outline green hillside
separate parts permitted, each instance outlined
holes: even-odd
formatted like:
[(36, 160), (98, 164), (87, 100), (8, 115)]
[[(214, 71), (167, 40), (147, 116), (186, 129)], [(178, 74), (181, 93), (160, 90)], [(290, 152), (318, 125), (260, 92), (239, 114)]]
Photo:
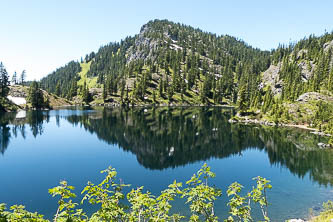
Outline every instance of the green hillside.
[[(90, 89), (102, 86), (104, 93), (100, 93), (97, 98), (104, 96), (105, 101), (114, 101), (118, 103), (145, 104), (185, 104), (189, 105), (208, 104), (232, 104), (236, 102), (239, 85), (246, 82), (248, 88), (252, 90), (256, 89), (259, 74), (268, 68), (270, 61), (270, 52), (252, 48), (242, 41), (230, 36), (220, 36), (184, 25), (162, 20), (156, 20), (148, 23), (142, 27), (139, 34), (125, 39), (118, 43), (111, 43), (100, 48), (97, 53), (91, 53), (80, 63), (72, 62), (44, 78), (42, 82), (46, 90), (56, 93), (56, 85), (60, 82), (64, 89), (59, 94), (68, 98), (73, 97), (72, 89), (74, 84), (70, 81), (63, 81), (68, 77), (77, 81), (76, 92), (80, 94), (81, 88), (86, 80), (86, 86)], [(79, 69), (72, 68), (80, 65)], [(84, 76), (88, 68), (87, 77)]]
[(43, 87), (48, 91), (75, 101), (93, 104), (126, 105), (232, 105), (238, 107), (238, 114), (234, 119), (239, 120), (247, 118), (271, 122), (287, 124), (301, 124), (322, 129), (330, 132), (333, 127), (333, 122), (329, 114), (333, 108), (333, 60), (332, 56), (333, 40), (333, 33), (327, 33), (318, 37), (312, 35), (288, 46), (281, 45), (276, 49), (269, 51), (264, 51), (251, 47), (241, 40), (227, 35), (218, 35), (185, 25), (164, 20), (153, 20), (142, 26), (139, 34), (101, 47), (96, 53), (92, 52), (79, 62), (71, 62), (41, 80)]
[(84, 86), (84, 82), (86, 82), (88, 88), (97, 88), (101, 87), (101, 85), (97, 83), (97, 77), (88, 77), (87, 74), (88, 73), (90, 69), (91, 61), (87, 63), (80, 63), (81, 69), (82, 70), (78, 73), (79, 77), (79, 81), (78, 79), (77, 85), (80, 87), (82, 87)]

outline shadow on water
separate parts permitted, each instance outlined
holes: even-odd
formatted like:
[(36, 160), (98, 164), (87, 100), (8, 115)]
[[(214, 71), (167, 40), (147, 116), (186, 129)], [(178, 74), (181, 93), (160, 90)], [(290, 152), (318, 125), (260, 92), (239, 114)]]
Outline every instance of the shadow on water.
[(54, 111), (32, 111), (26, 112), (24, 117), (17, 118), (17, 114), (12, 113), (0, 116), (1, 153), (4, 154), (11, 138), (20, 134), (25, 138), (26, 130), (30, 129), (34, 138), (44, 132), (43, 123), (48, 123), (50, 116), (55, 116), (57, 124), (60, 128), (59, 118), (65, 119), (74, 126), (80, 126), (91, 133), (96, 134), (98, 138), (109, 144), (117, 144), (123, 149), (136, 155), (138, 162), (146, 168), (156, 170), (176, 167), (199, 161), (215, 158), (224, 158), (234, 155), (241, 155), (246, 149), (258, 149), (266, 152), (272, 165), (278, 165), (288, 168), (295, 176), (304, 177), (308, 172), (312, 180), (324, 185), (333, 185), (333, 151), (328, 149), (320, 149), (317, 144), (321, 142), (327, 142), (327, 139), (300, 129), (281, 128), (236, 124), (229, 124), (228, 120), (233, 114), (233, 110), (229, 109), (200, 107), (178, 108), (136, 108), (128, 110), (124, 109), (104, 109), (93, 111), (78, 110)]

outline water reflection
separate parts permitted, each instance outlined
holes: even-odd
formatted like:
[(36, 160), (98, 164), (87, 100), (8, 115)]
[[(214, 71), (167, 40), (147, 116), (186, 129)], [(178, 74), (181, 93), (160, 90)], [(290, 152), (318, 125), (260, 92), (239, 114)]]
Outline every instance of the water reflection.
[(43, 134), (44, 129), (43, 126), (44, 121), (49, 122), (49, 118), (48, 112), (36, 111), (25, 111), (17, 113), (0, 113), (0, 135), (1, 139), (0, 142), (0, 150), (3, 155), (9, 145), (10, 140), (14, 135), (15, 139), (19, 134), (24, 138), (26, 138), (26, 130), (28, 126), (33, 136), (36, 137)]
[(240, 155), (247, 149), (257, 149), (264, 150), (267, 154), (271, 164), (287, 167), (291, 172), (299, 177), (304, 177), (308, 172), (312, 180), (324, 185), (333, 184), (333, 151), (328, 149), (321, 149), (316, 145), (320, 142), (326, 142), (326, 139), (300, 129), (278, 128), (258, 126), (249, 126), (238, 124), (229, 124), (228, 120), (234, 111), (228, 109), (200, 107), (202, 108), (174, 108), (116, 109), (104, 109), (93, 111), (72, 110), (44, 112), (40, 111), (27, 112), (25, 118), (16, 118), (15, 114), (0, 115), (1, 151), (3, 155), (11, 139), (19, 134), (25, 137), (26, 130), (30, 129), (34, 137), (43, 134), (44, 130), (43, 124), (49, 122), (51, 116), (55, 117), (57, 125), (61, 128), (60, 119), (65, 119), (74, 126), (79, 126), (92, 133), (96, 134), (99, 139), (111, 144), (117, 144), (123, 149), (135, 154), (139, 163), (149, 169), (162, 169), (179, 166), (212, 158), (226, 158), (232, 155)]

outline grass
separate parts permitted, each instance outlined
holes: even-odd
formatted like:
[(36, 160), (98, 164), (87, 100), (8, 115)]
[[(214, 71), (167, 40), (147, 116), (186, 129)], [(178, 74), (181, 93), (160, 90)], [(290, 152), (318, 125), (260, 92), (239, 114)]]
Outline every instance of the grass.
[(81, 72), (79, 73), (80, 79), (77, 84), (79, 86), (83, 86), (85, 81), (88, 87), (89, 88), (99, 88), (101, 87), (100, 84), (97, 83), (97, 77), (91, 77), (93, 78), (87, 77), (87, 74), (90, 68), (91, 62), (91, 61), (87, 63), (82, 63), (80, 64), (81, 68)]

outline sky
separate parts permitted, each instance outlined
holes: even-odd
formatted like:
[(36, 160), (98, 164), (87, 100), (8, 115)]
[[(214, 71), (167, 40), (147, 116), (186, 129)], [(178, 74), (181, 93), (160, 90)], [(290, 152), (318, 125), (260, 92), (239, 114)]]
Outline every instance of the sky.
[(78, 60), (93, 51), (97, 51), (99, 47), (110, 42), (117, 42), (126, 37), (139, 33), (141, 26), (151, 20), (158, 19), (165, 19), (193, 26), (220, 35), (228, 34), (243, 40), (251, 46), (266, 50), (274, 49), (280, 44), (287, 44), (301, 39), (311, 34), (322, 35), (326, 31), (331, 32), (333, 28), (333, 0), (281, 0), (277, 1), (265, 0), (132, 0), (88, 0), (0, 0), (0, 59), (10, 74), (16, 71), (20, 74), (24, 68), (27, 73), (27, 80), (38, 80), (72, 60)]

